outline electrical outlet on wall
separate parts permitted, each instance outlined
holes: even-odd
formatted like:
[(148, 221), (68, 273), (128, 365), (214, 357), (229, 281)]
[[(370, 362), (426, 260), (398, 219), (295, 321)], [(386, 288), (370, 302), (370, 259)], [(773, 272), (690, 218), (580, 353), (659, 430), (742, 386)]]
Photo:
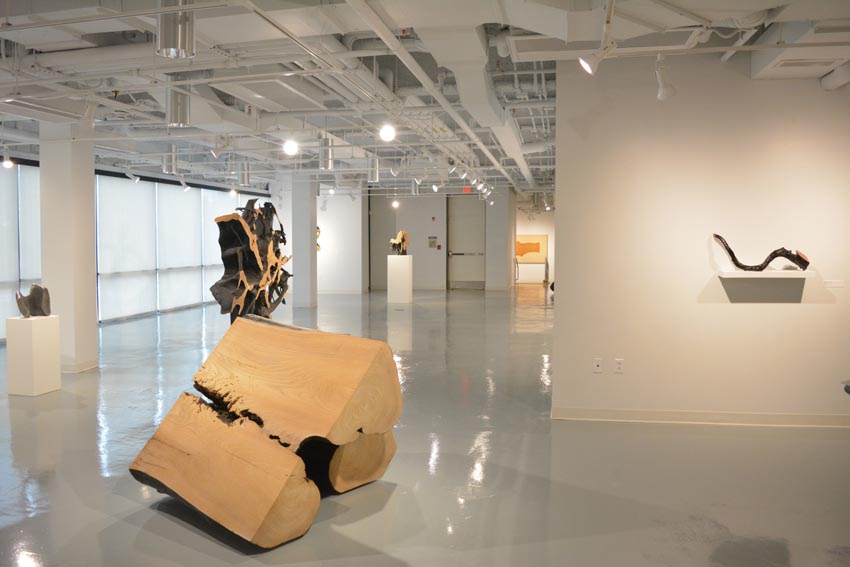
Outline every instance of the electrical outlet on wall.
[(622, 358), (615, 358), (614, 361), (614, 372), (617, 374), (624, 374), (624, 359)]
[(593, 358), (592, 365), (592, 372), (596, 374), (602, 373), (602, 369), (603, 359), (600, 357), (595, 357), (597, 358)]

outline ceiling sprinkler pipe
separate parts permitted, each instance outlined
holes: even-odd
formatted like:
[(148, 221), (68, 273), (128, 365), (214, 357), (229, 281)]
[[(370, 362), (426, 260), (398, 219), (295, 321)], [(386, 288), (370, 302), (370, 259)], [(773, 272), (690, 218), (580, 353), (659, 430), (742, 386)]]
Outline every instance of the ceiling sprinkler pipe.
[[(195, 57), (195, 15), (194, 11), (180, 11), (160, 14), (158, 18), (157, 48), (156, 54), (171, 59), (183, 59)], [(194, 0), (161, 0), (161, 7), (184, 6), (192, 4)]]

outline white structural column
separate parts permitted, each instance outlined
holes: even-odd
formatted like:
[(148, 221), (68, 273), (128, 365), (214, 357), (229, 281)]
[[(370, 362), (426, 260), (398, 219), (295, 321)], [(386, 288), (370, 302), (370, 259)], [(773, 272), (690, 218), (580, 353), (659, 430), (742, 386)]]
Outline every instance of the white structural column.
[(293, 258), (291, 271), (293, 275), (291, 288), (293, 292), (292, 298), (294, 307), (315, 307), (317, 303), (317, 256), (316, 241), (318, 181), (314, 177), (298, 176), (293, 179), (292, 188), (292, 254)]
[(514, 250), (516, 241), (514, 194), (510, 189), (496, 189), (490, 197), (494, 205), (486, 204), (485, 255), (486, 264), (485, 277), (485, 290), (508, 290), (513, 283), (514, 279)]
[(63, 372), (80, 372), (98, 366), (97, 274), (96, 251), (95, 187), (93, 142), (73, 140), (89, 136), (92, 130), (75, 125), (56, 125), (42, 122), (40, 126), (40, 160), (42, 283), (50, 290), (52, 313), (60, 317), (61, 362)]

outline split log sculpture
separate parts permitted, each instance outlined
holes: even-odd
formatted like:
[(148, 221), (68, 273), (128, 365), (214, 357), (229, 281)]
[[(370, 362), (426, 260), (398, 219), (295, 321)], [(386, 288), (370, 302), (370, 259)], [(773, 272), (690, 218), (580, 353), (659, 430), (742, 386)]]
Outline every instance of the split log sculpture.
[(713, 238), (720, 243), (727, 253), (735, 266), (740, 269), (746, 271), (764, 271), (772, 261), (779, 257), (785, 258), (793, 263), (801, 270), (806, 270), (810, 263), (810, 261), (804, 253), (798, 250), (793, 252), (783, 247), (775, 250), (769, 254), (761, 264), (755, 265), (746, 265), (739, 261), (736, 255), (727, 242), (723, 237), (717, 234), (713, 234)]
[(402, 230), (397, 233), (396, 238), (390, 240), (393, 251), (395, 251), (397, 255), (407, 255), (408, 239), (408, 234), (406, 230)]
[(16, 301), (22, 317), (27, 318), (34, 316), (49, 316), (51, 313), (49, 289), (36, 284), (32, 284), (29, 295), (22, 295), (18, 290), (16, 293)]
[(295, 328), (252, 316), (237, 318), (195, 376), (195, 386), (211, 403), (184, 393), (130, 468), (135, 479), (182, 499), (235, 534), (262, 547), (273, 547), (304, 534), (315, 516), (320, 492), (344, 492), (382, 477), (397, 448), (391, 430), (401, 413), (401, 394), (396, 367), (389, 346), (380, 341)]
[[(247, 202), (245, 207), (239, 208), (242, 214), (234, 213), (216, 218), (219, 229), (219, 244), (221, 248), (221, 255), (225, 270), (223, 275), (209, 290), (220, 305), (222, 313), (230, 313), (232, 322), (236, 317), (252, 314), (268, 318), (280, 303), (285, 303), (284, 299), (290, 275), (283, 267), (290, 259), (281, 255), (280, 244), (287, 243), (282, 224), (273, 205), (266, 201), (260, 210), (256, 208), (256, 198)], [(275, 218), (281, 226), (279, 230), (274, 229)]]

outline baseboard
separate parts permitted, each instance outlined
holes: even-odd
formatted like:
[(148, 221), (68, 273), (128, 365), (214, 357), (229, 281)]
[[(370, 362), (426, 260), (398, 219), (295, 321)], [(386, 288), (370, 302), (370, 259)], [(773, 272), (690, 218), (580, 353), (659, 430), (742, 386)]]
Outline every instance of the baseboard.
[(98, 367), (98, 360), (94, 360), (75, 363), (70, 364), (63, 362), (61, 365), (61, 373), (70, 373), (72, 374), (79, 373)]
[(850, 414), (784, 414), (762, 413), (712, 412), (648, 410), (567, 408), (552, 407), (551, 419), (581, 421), (592, 421), (648, 423), (736, 425), (805, 427), (831, 427), (850, 428)]

